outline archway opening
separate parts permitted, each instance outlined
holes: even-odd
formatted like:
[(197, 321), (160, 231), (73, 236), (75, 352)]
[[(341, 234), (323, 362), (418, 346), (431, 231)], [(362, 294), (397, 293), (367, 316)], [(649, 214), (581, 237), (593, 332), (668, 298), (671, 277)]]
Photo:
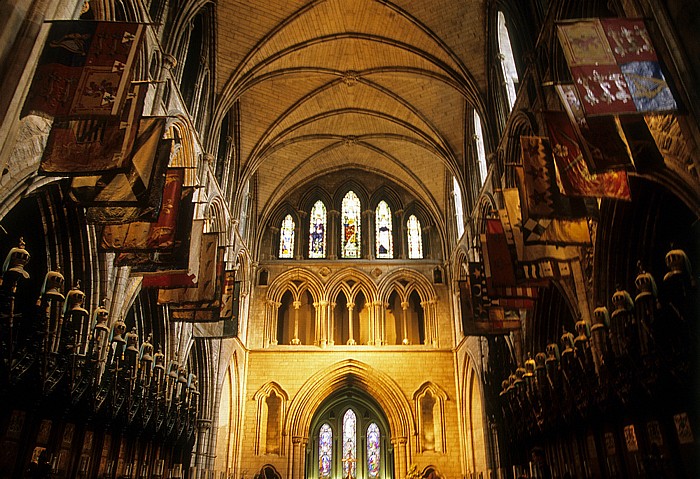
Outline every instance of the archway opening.
[(317, 410), (311, 423), (306, 459), (306, 478), (315, 479), (338, 478), (369, 479), (388, 479), (393, 478), (394, 465), (393, 448), (390, 440), (391, 434), (385, 414), (376, 402), (363, 391), (353, 387), (347, 387), (326, 399)]

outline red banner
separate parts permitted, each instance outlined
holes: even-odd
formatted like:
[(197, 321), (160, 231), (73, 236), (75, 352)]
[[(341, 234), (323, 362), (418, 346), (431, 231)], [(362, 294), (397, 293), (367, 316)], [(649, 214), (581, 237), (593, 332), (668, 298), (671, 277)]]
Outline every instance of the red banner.
[(86, 117), (119, 115), (131, 76), (131, 70), (143, 36), (144, 24), (135, 23), (70, 20), (72, 21), (53, 21), (41, 55), (21, 116), (32, 113), (57, 117)]

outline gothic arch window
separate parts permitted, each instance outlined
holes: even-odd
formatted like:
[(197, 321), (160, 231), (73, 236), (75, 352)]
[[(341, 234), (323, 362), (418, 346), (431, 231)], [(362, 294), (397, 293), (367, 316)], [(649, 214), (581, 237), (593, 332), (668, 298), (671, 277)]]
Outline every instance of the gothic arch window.
[(423, 259), (423, 253), (422, 232), (420, 222), (415, 215), (411, 215), (407, 222), (407, 232), (408, 254), (409, 259)]
[(512, 110), (516, 99), (516, 88), (518, 84), (518, 76), (510, 38), (506, 23), (505, 16), (500, 10), (497, 15), (498, 46), (499, 50), (499, 57), (503, 74), (509, 110)]
[(193, 105), (196, 94), (196, 85), (199, 78), (200, 70), (200, 63), (202, 59), (204, 40), (204, 19), (202, 13), (195, 17), (190, 26), (189, 36), (185, 60), (180, 85), (180, 89), (184, 101), (191, 113), (193, 110)]
[(356, 477), (357, 455), (357, 440), (356, 436), (357, 426), (357, 417), (355, 413), (352, 409), (348, 409), (343, 418), (342, 441), (343, 477)]
[(376, 246), (376, 257), (379, 259), (393, 259), (393, 236), (391, 210), (387, 202), (382, 200), (378, 205), (375, 212)]
[(342, 200), (341, 211), (342, 226), (341, 231), (341, 254), (342, 258), (361, 258), (361, 207), (359, 198), (353, 191), (349, 191)]
[(414, 393), (413, 397), (416, 410), (416, 416), (418, 419), (418, 444), (420, 452), (430, 451), (440, 453), (446, 453), (446, 439), (444, 427), (444, 404), (447, 399), (446, 393), (438, 386), (430, 382), (426, 382)]
[(320, 428), (319, 433), (319, 477), (323, 479), (331, 477), (331, 468), (333, 456), (332, 457), (333, 435), (332, 428), (328, 423), (324, 423)]
[(368, 426), (367, 431), (367, 471), (369, 479), (374, 479), (380, 476), (379, 475), (381, 464), (381, 451), (380, 430), (377, 424), (373, 422)]
[(458, 182), (456, 177), (453, 177), (453, 189), (454, 201), (455, 215), (457, 230), (457, 235), (459, 239), (464, 233), (464, 221), (461, 189)]
[(312, 424), (310, 441), (313, 445), (306, 463), (306, 473), (303, 477), (320, 479), (341, 478), (386, 479), (393, 477), (391, 469), (392, 459), (392, 451), (389, 442), (390, 433), (387, 425), (380, 412), (364, 398), (354, 398), (350, 400), (336, 400), (318, 414), (317, 418)]
[(486, 179), (487, 173), (487, 168), (485, 146), (481, 119), (478, 113), (474, 110), (473, 114), (474, 134), (474, 138), (476, 150), (476, 156), (480, 181), (479, 185), (483, 185)]
[(309, 254), (309, 258), (326, 258), (326, 235), (327, 213), (325, 204), (320, 200), (313, 205), (310, 216)]
[(280, 230), (279, 258), (284, 259), (292, 259), (294, 255), (295, 224), (290, 214), (287, 214), (282, 223)]
[(279, 455), (281, 451), (282, 431), (282, 422), (288, 397), (285, 391), (277, 383), (271, 382), (265, 385), (255, 394), (253, 399), (257, 402), (257, 415), (258, 417), (255, 450), (256, 454), (260, 455), (269, 454), (275, 454)]

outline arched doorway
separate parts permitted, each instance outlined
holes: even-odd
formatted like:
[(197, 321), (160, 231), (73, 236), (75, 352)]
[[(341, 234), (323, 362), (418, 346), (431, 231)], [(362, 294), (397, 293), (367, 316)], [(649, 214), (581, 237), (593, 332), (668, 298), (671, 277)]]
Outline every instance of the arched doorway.
[(394, 466), (393, 449), (390, 439), (391, 435), (385, 414), (377, 404), (362, 391), (348, 387), (328, 398), (318, 409), (313, 418), (309, 432), (306, 459), (306, 478), (321, 479), (331, 478), (376, 479), (389, 479), (394, 477)]

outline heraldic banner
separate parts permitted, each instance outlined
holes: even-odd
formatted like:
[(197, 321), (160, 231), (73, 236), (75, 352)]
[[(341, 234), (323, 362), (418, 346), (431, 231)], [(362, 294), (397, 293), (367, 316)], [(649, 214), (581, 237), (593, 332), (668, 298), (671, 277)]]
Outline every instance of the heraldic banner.
[(648, 31), (642, 19), (613, 18), (607, 19), (594, 18), (558, 22), (557, 33), (577, 89), (583, 101), (583, 109), (587, 115), (605, 115), (627, 113), (662, 112), (677, 110), (677, 104), (664, 76)]
[(131, 78), (131, 71), (143, 36), (145, 25), (138, 23), (72, 20), (52, 22), (21, 116), (35, 114), (52, 117), (93, 117), (119, 115)]

